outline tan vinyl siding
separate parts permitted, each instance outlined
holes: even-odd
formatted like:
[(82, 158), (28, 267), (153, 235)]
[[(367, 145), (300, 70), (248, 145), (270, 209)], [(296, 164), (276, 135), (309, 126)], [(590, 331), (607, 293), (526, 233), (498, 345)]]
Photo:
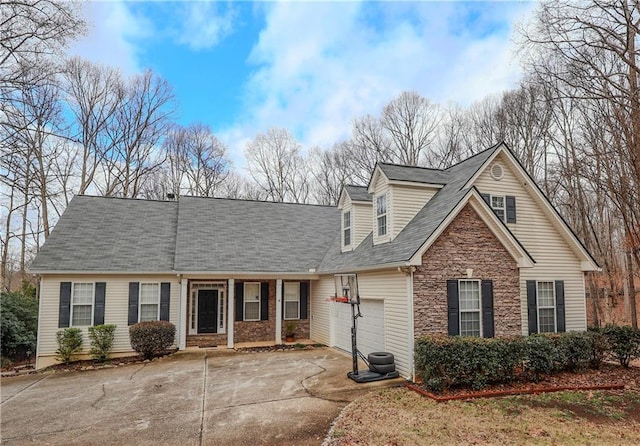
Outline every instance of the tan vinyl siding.
[(360, 298), (375, 299), (384, 299), (385, 343), (385, 350), (394, 354), (397, 368), (402, 375), (408, 378), (411, 374), (411, 360), (409, 348), (410, 342), (409, 336), (410, 324), (409, 320), (411, 311), (409, 307), (407, 285), (407, 276), (394, 270), (367, 273), (358, 273), (358, 280)]
[(393, 198), (393, 222), (392, 237), (397, 236), (402, 230), (425, 205), (439, 189), (424, 187), (412, 187), (406, 186), (394, 185), (391, 186)]
[(372, 231), (372, 210), (373, 206), (370, 204), (353, 204), (352, 211), (352, 245), (354, 248), (360, 245), (360, 244)]
[(326, 300), (335, 294), (334, 280), (332, 275), (321, 276), (319, 280), (311, 282), (311, 300), (310, 304), (311, 310), (310, 336), (312, 340), (326, 345), (330, 345), (330, 303)]
[[(113, 324), (117, 325), (112, 353), (131, 352), (128, 329), (128, 304), (129, 282), (171, 282), (170, 307), (170, 321), (178, 327), (178, 320), (180, 289), (180, 284), (175, 275), (155, 276), (144, 275), (134, 276), (108, 276), (77, 275), (73, 276), (45, 276), (41, 279), (40, 288), (40, 315), (37, 352), (39, 364), (41, 357), (54, 356), (57, 348), (56, 335), (58, 327), (60, 283), (65, 282), (85, 283), (90, 282), (106, 282), (105, 307), (105, 324)], [(80, 327), (83, 333), (83, 353), (88, 353), (90, 346), (87, 327)]]
[(516, 209), (517, 223), (507, 225), (536, 262), (535, 268), (520, 268), (520, 284), (523, 334), (528, 334), (528, 327), (526, 293), (526, 280), (563, 280), (565, 288), (566, 331), (586, 330), (586, 315), (584, 282), (579, 258), (553, 224), (553, 217), (545, 212), (532, 191), (528, 190), (506, 157), (500, 153), (496, 160), (504, 167), (504, 177), (499, 182), (490, 177), (490, 164), (474, 183), (481, 193), (512, 195), (516, 196)]

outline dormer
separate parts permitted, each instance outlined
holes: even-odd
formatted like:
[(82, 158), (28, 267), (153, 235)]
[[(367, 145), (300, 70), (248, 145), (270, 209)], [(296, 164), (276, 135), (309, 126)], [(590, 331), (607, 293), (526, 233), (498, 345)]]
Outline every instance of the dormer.
[(341, 251), (346, 252), (354, 250), (368, 235), (372, 230), (372, 198), (365, 186), (345, 185), (341, 193), (338, 203), (338, 209), (341, 210)]
[(398, 165), (383, 163), (377, 163), (366, 191), (372, 196), (372, 215), (373, 243), (375, 245), (392, 241), (437, 192), (447, 183), (448, 173), (442, 170)]

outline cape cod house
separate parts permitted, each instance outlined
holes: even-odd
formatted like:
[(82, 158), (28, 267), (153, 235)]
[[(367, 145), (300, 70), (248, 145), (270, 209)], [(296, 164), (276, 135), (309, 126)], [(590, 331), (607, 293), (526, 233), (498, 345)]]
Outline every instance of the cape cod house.
[(284, 322), (294, 319), (298, 337), (350, 351), (350, 306), (327, 299), (335, 294), (334, 273), (357, 273), (363, 318), (359, 320), (359, 348), (365, 353), (382, 350), (394, 353), (400, 374), (412, 377), (414, 339), (428, 333), (485, 337), (586, 329), (584, 273), (598, 269), (598, 265), (505, 144), (499, 144), (445, 170), (439, 170), (378, 163), (367, 186), (345, 186), (337, 207), (189, 197), (173, 201), (161, 201), (75, 196), (30, 267), (40, 278), (40, 312), (37, 351), (37, 368), (55, 363), (56, 330), (73, 325), (85, 329), (92, 324), (117, 324), (114, 355), (131, 354), (127, 326), (142, 320), (165, 319), (177, 325), (176, 346), (180, 349), (201, 345), (231, 348), (245, 342), (282, 343)]

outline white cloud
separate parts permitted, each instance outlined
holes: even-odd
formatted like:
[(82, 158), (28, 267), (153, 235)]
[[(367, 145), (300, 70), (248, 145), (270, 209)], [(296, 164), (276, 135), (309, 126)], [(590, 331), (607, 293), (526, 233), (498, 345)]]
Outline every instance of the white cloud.
[(222, 7), (220, 3), (207, 1), (185, 2), (179, 11), (180, 21), (177, 39), (179, 43), (185, 44), (194, 50), (207, 49), (216, 45), (225, 37), (230, 34), (233, 28), (234, 11), (231, 5), (227, 3), (226, 7)]
[(415, 90), (434, 101), (444, 103), (452, 100), (466, 105), (487, 95), (511, 88), (520, 76), (520, 69), (512, 50), (510, 38), (512, 24), (517, 16), (531, 10), (531, 4), (502, 4), (485, 12), (478, 6), (458, 3), (346, 3), (279, 3), (266, 7), (266, 24), (249, 59), (256, 67), (246, 85), (245, 115), (234, 127), (221, 132), (221, 136), (233, 150), (241, 152), (247, 135), (255, 135), (273, 126), (289, 128), (307, 148), (314, 145), (327, 146), (348, 136), (352, 120), (367, 113), (378, 114), (382, 106), (403, 90)]
[(140, 71), (138, 48), (136, 44), (136, 40), (145, 38), (151, 35), (153, 31), (151, 23), (142, 16), (134, 14), (127, 4), (121, 1), (97, 2), (93, 1), (84, 4), (83, 14), (89, 26), (88, 34), (77, 41), (69, 48), (69, 54), (81, 56), (92, 61), (120, 68), (126, 74), (131, 74)]

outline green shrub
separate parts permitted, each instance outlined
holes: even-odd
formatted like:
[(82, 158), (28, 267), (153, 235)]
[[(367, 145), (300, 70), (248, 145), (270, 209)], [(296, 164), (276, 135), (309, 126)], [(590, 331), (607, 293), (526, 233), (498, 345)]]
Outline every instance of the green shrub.
[(88, 328), (89, 337), (91, 342), (91, 347), (90, 352), (94, 359), (104, 361), (107, 359), (113, 344), (116, 327), (116, 325), (110, 324), (106, 324), (104, 325), (100, 325), (92, 326)]
[(74, 355), (80, 351), (83, 342), (81, 329), (76, 328), (66, 328), (58, 331), (56, 335), (58, 347), (56, 351), (56, 358), (60, 361), (64, 363), (70, 362)]
[(484, 388), (491, 383), (512, 381), (516, 376), (516, 371), (521, 366), (524, 343), (521, 338), (506, 339), (496, 338), (491, 339), (468, 337), (431, 337), (427, 336), (420, 339), (416, 344), (415, 359), (418, 372), (426, 386), (433, 391), (445, 390), (450, 387), (461, 386), (467, 386), (476, 389)]
[(38, 299), (30, 292), (26, 293), (0, 293), (0, 328), (1, 364), (8, 364), (15, 360), (21, 360), (27, 358), (29, 352), (34, 355), (37, 336), (38, 314)]
[(589, 328), (589, 330), (586, 334), (591, 340), (591, 344), (590, 367), (595, 369), (599, 368), (609, 352), (610, 347), (606, 336), (603, 334), (601, 329), (597, 328)]
[(602, 333), (605, 337), (609, 345), (609, 356), (613, 359), (618, 361), (623, 367), (628, 367), (631, 360), (640, 357), (640, 330), (629, 326), (621, 326), (609, 324), (602, 329)]
[(175, 334), (175, 325), (166, 321), (148, 321), (135, 324), (129, 327), (130, 339), (132, 348), (147, 359), (151, 359), (156, 354), (165, 351), (174, 342)]
[(526, 338), (525, 359), (524, 370), (528, 378), (534, 381), (540, 381), (545, 374), (551, 374), (556, 372), (562, 370), (565, 363), (563, 352), (559, 350), (554, 340), (550, 335), (540, 334), (532, 334)]
[(589, 366), (592, 358), (593, 350), (593, 338), (588, 333), (582, 332), (571, 332), (558, 335), (553, 338), (559, 351), (558, 350), (559, 357), (563, 362), (557, 365), (560, 370), (578, 371), (585, 371)]

